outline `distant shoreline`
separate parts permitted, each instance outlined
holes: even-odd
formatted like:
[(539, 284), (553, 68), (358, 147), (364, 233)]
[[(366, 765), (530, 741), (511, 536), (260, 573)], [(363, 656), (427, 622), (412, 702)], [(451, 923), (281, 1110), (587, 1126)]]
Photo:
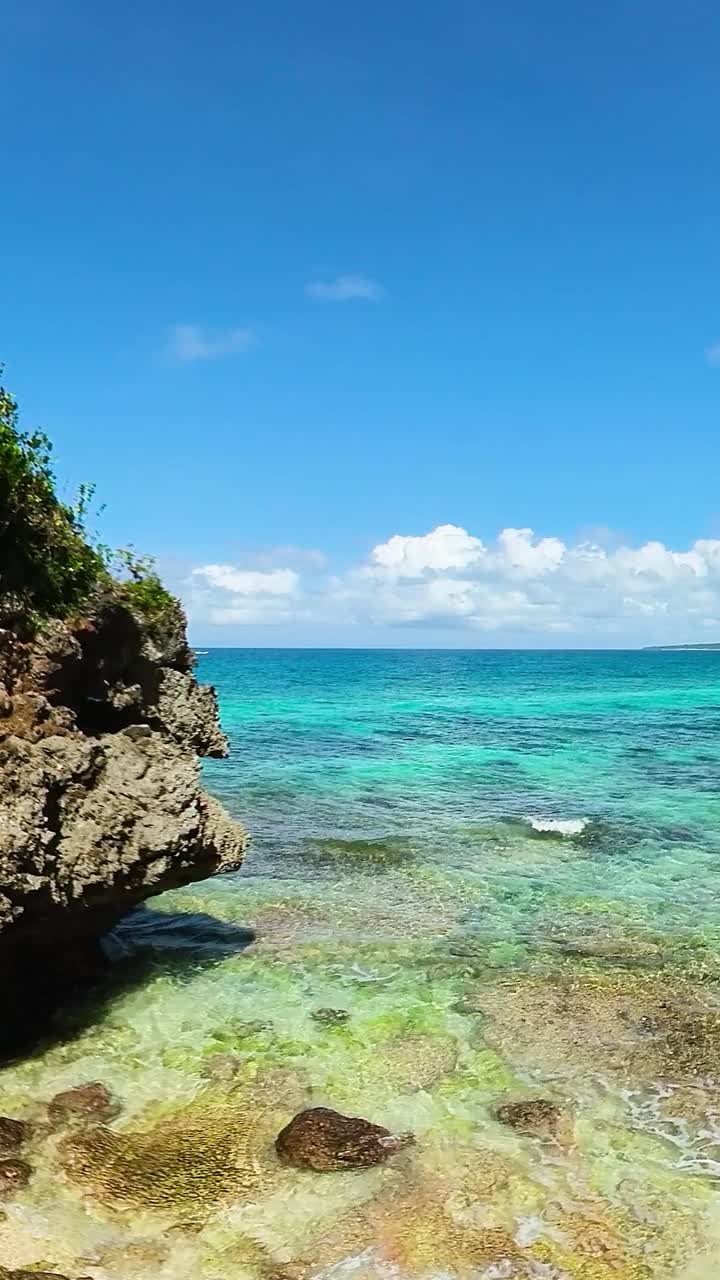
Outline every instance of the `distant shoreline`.
[(647, 646), (642, 650), (648, 652), (669, 651), (720, 651), (720, 643), (709, 643), (707, 644), (690, 644)]

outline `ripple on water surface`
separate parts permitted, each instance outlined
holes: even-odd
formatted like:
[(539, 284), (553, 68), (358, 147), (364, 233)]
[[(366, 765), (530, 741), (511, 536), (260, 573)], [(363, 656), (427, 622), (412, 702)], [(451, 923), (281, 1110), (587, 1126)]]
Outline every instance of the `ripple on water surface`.
[[(720, 1274), (720, 809), (716, 793), (716, 654), (281, 653), (216, 651), (202, 658), (201, 675), (216, 682), (235, 756), (207, 767), (207, 784), (248, 822), (256, 838), (245, 873), (172, 894), (130, 917), (111, 941), (118, 980), (89, 1008), (71, 1011), (42, 1052), (0, 1074), (0, 1111), (32, 1125), (13, 1157), (33, 1167), (30, 1183), (7, 1192), (0, 1222), (0, 1265), (102, 1280), (447, 1280), (710, 1280)], [(417, 1137), (378, 1167), (323, 1173), (288, 1168), (276, 1159), (273, 1139), (298, 1111), (320, 1105)], [(102, 1080), (121, 1108), (116, 1117), (66, 1116), (46, 1105), (58, 1091)]]

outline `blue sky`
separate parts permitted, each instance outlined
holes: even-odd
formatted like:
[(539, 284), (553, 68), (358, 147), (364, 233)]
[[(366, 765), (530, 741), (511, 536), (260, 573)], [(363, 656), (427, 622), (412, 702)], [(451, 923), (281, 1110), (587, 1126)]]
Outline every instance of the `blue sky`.
[[(90, 3), (2, 3), (3, 230), (0, 353), (28, 425), (40, 423), (52, 434), (66, 491), (91, 478), (105, 503), (102, 538), (153, 552), (188, 603), (197, 643), (598, 644), (720, 637), (718, 426), (720, 391), (719, 196), (720, 10), (713, 2), (517, 0), (513, 3), (306, 3)], [(439, 525), (461, 531), (418, 545)], [(499, 540), (500, 531), (527, 529), (536, 536)], [(522, 542), (542, 551), (528, 562)], [(660, 542), (666, 558), (641, 549)]]

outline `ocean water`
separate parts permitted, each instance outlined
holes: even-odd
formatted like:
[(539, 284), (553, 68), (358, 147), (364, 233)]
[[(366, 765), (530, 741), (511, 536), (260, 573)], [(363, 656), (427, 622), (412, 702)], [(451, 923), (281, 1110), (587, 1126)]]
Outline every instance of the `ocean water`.
[[(214, 650), (199, 658), (199, 677), (216, 685), (233, 755), (204, 765), (207, 786), (250, 828), (254, 841), (244, 872), (166, 895), (127, 921), (111, 940), (119, 981), (87, 1010), (59, 1020), (56, 1040), (32, 1059), (0, 1071), (0, 1112), (36, 1120), (33, 1181), (2, 1207), (0, 1265), (38, 1266), (103, 1280), (716, 1280), (720, 1260), (720, 652), (282, 651)], [(417, 1140), (381, 1167), (342, 1173), (299, 1172), (278, 1165), (272, 1139), (297, 1110), (319, 1104), (364, 1117)], [(108, 1127), (65, 1132), (46, 1127), (44, 1104), (59, 1088), (102, 1079), (123, 1107)], [(503, 1113), (509, 1102), (553, 1103)], [(312, 1016), (327, 1008), (342, 1012), (342, 1022)]]

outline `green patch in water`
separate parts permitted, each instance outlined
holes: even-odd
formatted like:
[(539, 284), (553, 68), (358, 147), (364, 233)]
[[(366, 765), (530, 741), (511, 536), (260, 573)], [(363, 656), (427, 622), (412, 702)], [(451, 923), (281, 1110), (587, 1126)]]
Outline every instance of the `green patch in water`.
[(407, 838), (394, 836), (375, 839), (365, 838), (318, 838), (306, 841), (305, 846), (319, 861), (327, 862), (337, 867), (376, 873), (383, 870), (405, 866), (416, 858), (417, 851), (413, 843)]

